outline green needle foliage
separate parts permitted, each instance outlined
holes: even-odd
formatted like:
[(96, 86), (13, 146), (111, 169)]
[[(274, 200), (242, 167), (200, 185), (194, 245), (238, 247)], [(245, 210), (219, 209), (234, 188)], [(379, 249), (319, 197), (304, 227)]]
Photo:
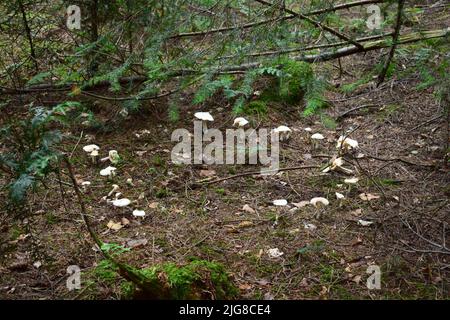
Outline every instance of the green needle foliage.
[(61, 132), (53, 127), (58, 124), (66, 124), (70, 112), (79, 108), (80, 104), (76, 102), (66, 102), (48, 110), (42, 107), (30, 107), (30, 118), (18, 120), (14, 119), (0, 129), (0, 137), (9, 148), (6, 152), (0, 154), (0, 166), (9, 174), (10, 180), (8, 186), (10, 199), (14, 205), (18, 205), (23, 204), (28, 190), (37, 186), (38, 182), (45, 182), (45, 178), (57, 169), (59, 160), (60, 153), (57, 148), (58, 144), (62, 139)]

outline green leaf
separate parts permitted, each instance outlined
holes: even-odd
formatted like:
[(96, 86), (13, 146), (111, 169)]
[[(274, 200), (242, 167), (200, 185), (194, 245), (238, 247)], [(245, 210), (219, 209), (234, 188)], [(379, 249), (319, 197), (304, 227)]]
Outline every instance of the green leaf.
[(21, 174), (18, 179), (13, 182), (10, 186), (10, 197), (13, 201), (17, 203), (21, 202), (24, 198), (27, 191), (34, 183), (35, 182), (34, 177), (27, 174)]

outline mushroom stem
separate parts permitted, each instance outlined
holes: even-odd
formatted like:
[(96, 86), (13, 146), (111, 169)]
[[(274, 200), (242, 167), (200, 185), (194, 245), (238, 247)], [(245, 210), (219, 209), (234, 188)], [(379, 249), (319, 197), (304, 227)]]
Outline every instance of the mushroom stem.
[(207, 125), (207, 121), (202, 121), (202, 129), (204, 134), (206, 134), (206, 133), (208, 130)]

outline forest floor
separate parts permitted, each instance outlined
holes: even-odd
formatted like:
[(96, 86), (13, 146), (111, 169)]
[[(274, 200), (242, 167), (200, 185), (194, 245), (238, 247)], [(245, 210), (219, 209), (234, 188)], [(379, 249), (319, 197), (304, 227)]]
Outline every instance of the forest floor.
[[(180, 112), (183, 118), (175, 124), (167, 120), (164, 101), (158, 101), (104, 133), (89, 129), (75, 128), (65, 133), (64, 149), (70, 155), (78, 181), (91, 181), (91, 186), (84, 191), (85, 201), (92, 223), (103, 241), (123, 245), (131, 250), (120, 255), (120, 259), (136, 267), (146, 267), (163, 262), (173, 262), (182, 265), (195, 257), (222, 263), (230, 273), (243, 298), (260, 299), (449, 299), (449, 244), (450, 178), (448, 168), (443, 160), (448, 140), (447, 122), (431, 90), (417, 91), (418, 78), (413, 75), (398, 79), (394, 77), (376, 89), (371, 82), (346, 95), (336, 90), (327, 94), (330, 105), (323, 116), (302, 117), (295, 107), (271, 106), (266, 117), (248, 117), (262, 129), (286, 125), (293, 130), (290, 140), (281, 144), (280, 167), (309, 166), (323, 167), (336, 152), (336, 140), (345, 130), (354, 129), (350, 137), (359, 141), (359, 150), (364, 156), (348, 158), (347, 166), (361, 179), (355, 186), (342, 183), (346, 176), (334, 172), (325, 174), (318, 169), (291, 170), (268, 176), (250, 175), (192, 188), (192, 182), (209, 178), (213, 180), (260, 169), (252, 165), (174, 165), (169, 154), (175, 143), (171, 141), (171, 133), (177, 128), (193, 129), (193, 113), (199, 109), (187, 103)], [(0, 237), (0, 298), (8, 299), (120, 299), (122, 279), (109, 276), (97, 268), (103, 256), (95, 247), (80, 217), (79, 205), (66, 175), (61, 192), (56, 178), (52, 175), (44, 188), (37, 190), (29, 201), (34, 214), (21, 222), (3, 219)], [(334, 62), (321, 66), (333, 74), (335, 87), (357, 81), (365, 70), (371, 69), (379, 58), (379, 51), (341, 59), (343, 74)], [(103, 165), (92, 165), (81, 147), (93, 143), (100, 145), (102, 153), (114, 149), (118, 151), (123, 160), (118, 167), (117, 176), (110, 182), (98, 174)], [(119, 184), (122, 195), (134, 201), (132, 207), (146, 210), (145, 218), (134, 218), (130, 209), (117, 209), (101, 200), (112, 188), (112, 183)], [(211, 127), (223, 129), (232, 127), (231, 106), (218, 97), (203, 108), (216, 118)], [(67, 291), (67, 269), (71, 264), (81, 267), (81, 290)], [(370, 265), (381, 267), (381, 289), (369, 290), (366, 284)], [(105, 104), (96, 107), (96, 116), (108, 122), (118, 110)], [(326, 197), (331, 205), (321, 209), (320, 217), (315, 206), (301, 204), (314, 197)], [(317, 148), (313, 148), (306, 127), (325, 136)], [(270, 257), (267, 250), (277, 248), (284, 254), (277, 258)], [(276, 207), (272, 202), (277, 199), (287, 199), (288, 206)], [(107, 227), (110, 221), (123, 224), (115, 231)], [(375, 222), (367, 227), (357, 223), (359, 219)], [(337, 200), (334, 192), (344, 193), (345, 199)], [(316, 229), (306, 229), (304, 224), (315, 224)], [(187, 92), (183, 98), (187, 101), (193, 97)], [(343, 115), (347, 110), (367, 106)], [(133, 187), (125, 181), (132, 177)], [(367, 195), (375, 197), (368, 202)]]

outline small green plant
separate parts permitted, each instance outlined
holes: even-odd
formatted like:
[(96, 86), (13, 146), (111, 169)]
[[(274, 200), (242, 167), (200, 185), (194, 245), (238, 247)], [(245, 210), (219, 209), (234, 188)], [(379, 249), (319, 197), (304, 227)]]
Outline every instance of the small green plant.
[(75, 102), (66, 102), (48, 110), (42, 107), (30, 107), (31, 117), (27, 119), (18, 121), (14, 119), (8, 124), (0, 129), (0, 137), (8, 150), (0, 155), (0, 166), (10, 177), (10, 181), (8, 185), (10, 199), (14, 205), (23, 204), (28, 190), (35, 187), (38, 183), (43, 181), (45, 177), (56, 170), (60, 154), (56, 147), (61, 140), (62, 136), (59, 131), (53, 128), (57, 124), (66, 124), (69, 117), (69, 113), (81, 105)]
[(268, 111), (268, 108), (266, 103), (262, 101), (257, 100), (249, 102), (243, 109), (243, 112), (248, 115), (256, 115), (254, 114), (261, 115), (266, 115)]

